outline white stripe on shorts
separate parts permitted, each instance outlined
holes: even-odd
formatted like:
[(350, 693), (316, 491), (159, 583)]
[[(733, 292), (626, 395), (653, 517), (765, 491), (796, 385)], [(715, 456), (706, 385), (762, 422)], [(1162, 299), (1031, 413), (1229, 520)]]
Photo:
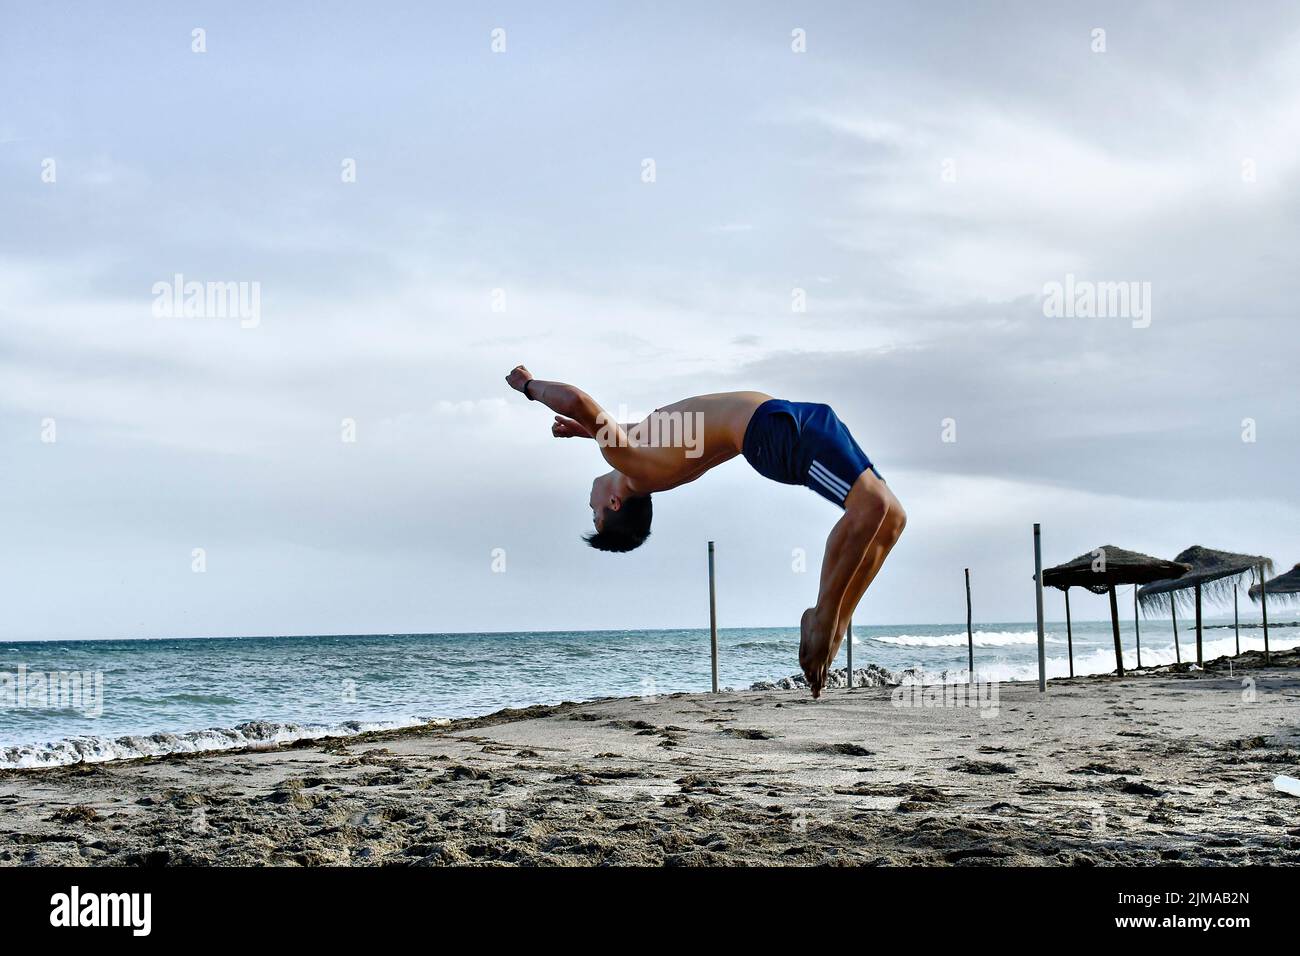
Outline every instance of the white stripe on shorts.
[(810, 467), (810, 474), (818, 478), (822, 484), (835, 491), (842, 498), (846, 497), (850, 487), (847, 483), (831, 472), (819, 462), (814, 461)]
[(819, 474), (810, 471), (809, 476), (824, 486), (829, 493), (831, 498), (841, 504), (844, 502), (846, 496), (836, 488), (828, 484)]

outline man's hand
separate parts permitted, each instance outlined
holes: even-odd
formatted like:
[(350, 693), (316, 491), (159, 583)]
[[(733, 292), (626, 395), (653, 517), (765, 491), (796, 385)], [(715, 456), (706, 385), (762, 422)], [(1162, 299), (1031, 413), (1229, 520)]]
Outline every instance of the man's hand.
[(522, 365), (517, 365), (506, 377), (506, 381), (510, 387), (527, 395), (525, 388), (528, 382), (533, 380), (533, 375)]
[(556, 414), (552, 429), (553, 437), (562, 438), (579, 437), (592, 438), (591, 433), (575, 420)]

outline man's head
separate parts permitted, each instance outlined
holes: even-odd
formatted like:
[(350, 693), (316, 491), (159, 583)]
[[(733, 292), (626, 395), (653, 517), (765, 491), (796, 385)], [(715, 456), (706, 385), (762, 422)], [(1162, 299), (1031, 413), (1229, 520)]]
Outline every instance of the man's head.
[(649, 535), (652, 516), (651, 495), (631, 497), (625, 495), (617, 471), (595, 479), (593, 483), (590, 501), (596, 531), (583, 537), (592, 548), (612, 552), (627, 552), (639, 547)]

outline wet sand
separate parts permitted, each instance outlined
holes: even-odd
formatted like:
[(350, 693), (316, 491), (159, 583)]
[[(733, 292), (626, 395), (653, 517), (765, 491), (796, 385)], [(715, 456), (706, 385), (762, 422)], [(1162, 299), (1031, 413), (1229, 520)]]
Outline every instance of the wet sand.
[(1300, 777), (1300, 656), (1289, 651), (1265, 669), (1254, 653), (1207, 668), (1052, 681), (1045, 696), (1032, 684), (1003, 684), (993, 706), (899, 706), (890, 688), (832, 689), (816, 703), (801, 689), (617, 699), (514, 711), (436, 728), (386, 732), (275, 748), (0, 773), (0, 863), (59, 865), (429, 865), (462, 864), (580, 865), (1037, 864), (1300, 864), (1300, 800), (1274, 791), (1271, 781), (1279, 772)]

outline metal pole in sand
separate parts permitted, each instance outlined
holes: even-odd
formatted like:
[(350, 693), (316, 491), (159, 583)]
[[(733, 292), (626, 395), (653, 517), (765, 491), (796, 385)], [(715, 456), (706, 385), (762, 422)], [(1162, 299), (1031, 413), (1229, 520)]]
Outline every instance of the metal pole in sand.
[(969, 568), (965, 568), (965, 578), (967, 613), (968, 651), (968, 683), (974, 683), (973, 641), (970, 572)]
[(1259, 568), (1260, 582), (1260, 595), (1264, 640), (1264, 650), (1265, 664), (1270, 663), (1271, 659), (1269, 647), (1265, 574), (1265, 567), (1261, 564)]
[(847, 623), (846, 633), (847, 655), (847, 686), (850, 691), (853, 687), (853, 647), (852, 624), (851, 620)]
[(1140, 646), (1140, 626), (1139, 619), (1137, 586), (1135, 584), (1134, 589), (1134, 614), (1135, 626), (1136, 656), (1136, 664), (1137, 668), (1141, 669)]
[(712, 678), (712, 689), (713, 693), (718, 693), (718, 652), (714, 554), (714, 541), (708, 541), (709, 599), (711, 650)]
[(1036, 604), (1037, 622), (1039, 687), (1040, 692), (1045, 692), (1046, 688), (1045, 661), (1045, 639), (1042, 585), (1041, 531), (1039, 523), (1034, 523), (1033, 527), (1034, 543)]
[(1196, 644), (1196, 656), (1198, 666), (1203, 666), (1202, 637), (1202, 595), (1201, 586), (1198, 582), (1195, 586)]
[(1117, 666), (1117, 676), (1124, 677), (1124, 669), (1122, 655), (1122, 649), (1118, 617), (1116, 590), (1112, 583), (1108, 590), (1114, 644)]
[(1072, 647), (1072, 629), (1071, 614), (1069, 596), (1069, 587), (1064, 589), (1067, 624), (1067, 642), (1070, 678), (1074, 678)]
[(1240, 656), (1239, 614), (1238, 611), (1238, 597), (1239, 587), (1234, 584), (1234, 628), (1236, 643), (1236, 655)]

